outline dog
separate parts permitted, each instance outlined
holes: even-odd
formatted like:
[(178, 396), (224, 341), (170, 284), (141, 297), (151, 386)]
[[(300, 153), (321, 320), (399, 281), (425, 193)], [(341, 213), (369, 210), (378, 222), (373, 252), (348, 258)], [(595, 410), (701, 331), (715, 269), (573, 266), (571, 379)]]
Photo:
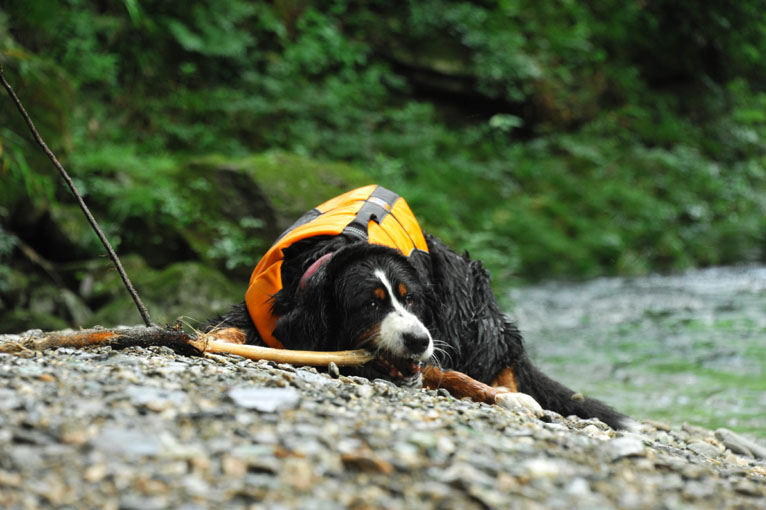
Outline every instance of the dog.
[(326, 351), (364, 348), (376, 354), (375, 360), (361, 367), (349, 369), (351, 374), (373, 379), (382, 378), (403, 386), (445, 388), (457, 398), (467, 397), (490, 403), (508, 402), (541, 412), (540, 407), (562, 414), (599, 419), (614, 428), (626, 428), (629, 418), (595, 399), (584, 397), (545, 375), (533, 365), (525, 351), (523, 338), (515, 324), (500, 310), (490, 285), (490, 276), (479, 261), (455, 253), (434, 236), (424, 235), (404, 198), (380, 186), (370, 185), (342, 194), (309, 211), (282, 234), (257, 265), (242, 303), (234, 305), (228, 313), (210, 319), (203, 330), (233, 331), (249, 344), (279, 348)]

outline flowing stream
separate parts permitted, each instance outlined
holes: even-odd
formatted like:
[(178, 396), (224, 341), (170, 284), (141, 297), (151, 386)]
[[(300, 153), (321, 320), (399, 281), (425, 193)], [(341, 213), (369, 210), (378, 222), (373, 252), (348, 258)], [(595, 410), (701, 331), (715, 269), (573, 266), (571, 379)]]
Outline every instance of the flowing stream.
[(679, 275), (626, 278), (603, 278), (580, 283), (551, 282), (512, 290), (513, 315), (524, 334), (531, 357), (550, 375), (574, 389), (606, 401), (618, 409), (638, 419), (652, 419), (675, 424), (686, 422), (711, 428), (726, 427), (766, 439), (766, 267), (747, 266), (689, 271)]

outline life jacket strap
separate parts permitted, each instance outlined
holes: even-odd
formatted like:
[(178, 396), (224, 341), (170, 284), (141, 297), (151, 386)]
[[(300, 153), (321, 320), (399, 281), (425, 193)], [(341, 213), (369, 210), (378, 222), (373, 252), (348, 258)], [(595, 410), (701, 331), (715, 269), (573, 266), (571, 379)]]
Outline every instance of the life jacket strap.
[(389, 213), (398, 199), (399, 195), (378, 185), (359, 210), (353, 220), (344, 228), (343, 233), (356, 238), (366, 241), (368, 240), (368, 226), (370, 221), (373, 220), (379, 225)]

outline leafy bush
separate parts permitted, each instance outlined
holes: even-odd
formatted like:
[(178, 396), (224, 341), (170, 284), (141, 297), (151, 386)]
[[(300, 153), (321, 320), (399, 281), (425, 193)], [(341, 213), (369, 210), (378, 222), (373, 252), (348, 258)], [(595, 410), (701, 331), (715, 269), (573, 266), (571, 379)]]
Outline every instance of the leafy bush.
[[(270, 244), (271, 226), (255, 215), (234, 220), (209, 214), (218, 205), (205, 175), (193, 172), (195, 158), (225, 154), (239, 169), (252, 153), (270, 173), (281, 164), (315, 173), (326, 162), (343, 161), (356, 168), (348, 182), (375, 180), (404, 194), (429, 231), (485, 260), (499, 279), (631, 273), (764, 259), (766, 97), (763, 93), (766, 31), (756, 1), (725, 5), (707, 1), (687, 6), (672, 2), (533, 2), (470, 3), (436, 0), (398, 4), (376, 1), (360, 4), (331, 0), (311, 3), (224, 1), (138, 3), (134, 0), (103, 2), (33, 0), (6, 3), (0, 12), (1, 56), (54, 146), (61, 151), (118, 244), (146, 255), (163, 248), (175, 259), (201, 258), (240, 272), (249, 263), (243, 254)], [(23, 197), (48, 195), (48, 200), (68, 201), (60, 190), (54, 195), (49, 175), (18, 122), (6, 107), (0, 113), (4, 184), (0, 204), (14, 213)], [(315, 179), (292, 195), (296, 204), (316, 204), (330, 191)], [(303, 176), (289, 171), (281, 178), (300, 184)], [(223, 237), (226, 242), (204, 248), (205, 243)], [(177, 240), (167, 240), (169, 231), (179, 232)], [(282, 163), (270, 165), (277, 153)]]

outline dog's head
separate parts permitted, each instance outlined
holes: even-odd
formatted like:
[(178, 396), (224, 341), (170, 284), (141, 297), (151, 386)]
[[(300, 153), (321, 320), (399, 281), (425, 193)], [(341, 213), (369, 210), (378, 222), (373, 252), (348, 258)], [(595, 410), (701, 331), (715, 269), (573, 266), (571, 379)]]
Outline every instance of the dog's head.
[(274, 308), (276, 313), (284, 309), (273, 335), (291, 349), (334, 350), (365, 348), (376, 354), (376, 359), (353, 372), (371, 378), (382, 377), (407, 386), (420, 385), (420, 365), (432, 356), (434, 348), (430, 332), (426, 326), (428, 319), (427, 289), (408, 259), (391, 248), (363, 243), (358, 243), (343, 248), (311, 264), (291, 296), (278, 296)]

